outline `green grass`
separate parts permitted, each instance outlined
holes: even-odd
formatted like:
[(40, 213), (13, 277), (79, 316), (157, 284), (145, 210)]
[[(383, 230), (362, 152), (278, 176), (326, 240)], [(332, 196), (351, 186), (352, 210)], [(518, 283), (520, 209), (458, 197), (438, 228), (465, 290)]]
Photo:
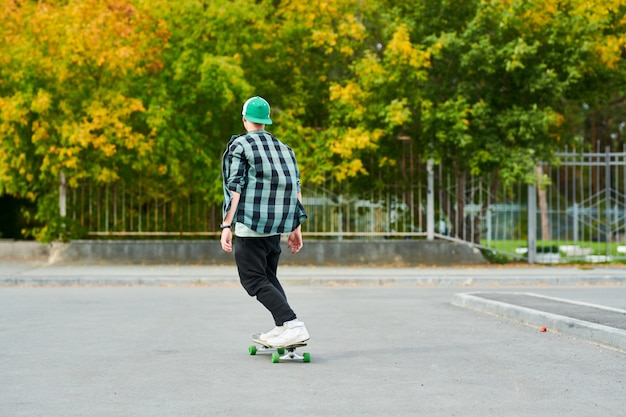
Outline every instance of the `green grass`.
[[(582, 249), (591, 250), (590, 255), (599, 256), (609, 256), (613, 257), (613, 262), (618, 263), (622, 263), (626, 262), (626, 253), (618, 253), (618, 247), (622, 246), (626, 246), (626, 243), (614, 242), (573, 241), (553, 240), (547, 241), (537, 240), (537, 253), (559, 253), (559, 247), (568, 245), (577, 246)], [(491, 263), (507, 263), (507, 259), (511, 262), (521, 259), (515, 256), (517, 248), (527, 248), (527, 241), (523, 240), (493, 240), (490, 242), (481, 242), (482, 246), (488, 248), (482, 251), (484, 255)], [(568, 257), (561, 251), (562, 261), (575, 263), (586, 262), (586, 254), (582, 254)]]

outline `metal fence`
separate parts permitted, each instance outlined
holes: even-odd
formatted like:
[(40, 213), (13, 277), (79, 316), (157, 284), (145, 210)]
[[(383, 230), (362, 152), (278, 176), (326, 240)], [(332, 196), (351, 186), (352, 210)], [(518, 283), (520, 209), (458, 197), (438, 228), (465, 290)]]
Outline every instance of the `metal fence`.
[(121, 182), (111, 185), (100, 186), (91, 184), (84, 184), (67, 192), (68, 207), (67, 214), (90, 236), (120, 236), (135, 237), (158, 236), (207, 236), (216, 235), (221, 218), (221, 207), (217, 204), (208, 204), (204, 193), (182, 194), (176, 188), (161, 184), (152, 184), (148, 190), (140, 179), (129, 183)]
[(558, 167), (542, 166), (549, 174), (551, 185), (542, 192), (533, 187), (529, 191), (529, 195), (537, 196), (536, 205), (532, 198), (529, 205), (529, 231), (537, 231), (538, 248), (549, 248), (543, 262), (559, 262), (564, 258), (568, 260), (581, 260), (589, 262), (608, 262), (626, 257), (626, 152), (614, 153), (607, 148), (604, 152), (587, 153), (565, 152), (558, 155), (561, 161)]
[[(459, 185), (458, 177), (442, 166), (436, 166), (429, 172), (427, 163), (418, 162), (410, 188), (401, 192), (394, 188), (357, 193), (331, 182), (322, 187), (307, 187), (303, 188), (304, 202), (309, 218), (303, 225), (303, 232), (308, 238), (343, 239), (421, 239), (432, 238), (462, 241), (486, 250), (493, 255), (524, 259), (528, 257), (530, 262), (553, 263), (576, 261), (603, 262), (626, 260), (626, 152), (615, 153), (607, 149), (603, 152), (581, 153), (570, 151), (557, 154), (559, 165), (540, 164), (536, 169), (546, 179), (539, 185), (504, 185), (491, 176), (466, 176)], [(138, 181), (105, 186), (85, 185), (67, 191), (67, 214), (91, 236), (147, 237), (151, 236), (218, 237), (221, 218), (221, 205), (207, 203), (206, 193), (184, 194), (163, 185)]]

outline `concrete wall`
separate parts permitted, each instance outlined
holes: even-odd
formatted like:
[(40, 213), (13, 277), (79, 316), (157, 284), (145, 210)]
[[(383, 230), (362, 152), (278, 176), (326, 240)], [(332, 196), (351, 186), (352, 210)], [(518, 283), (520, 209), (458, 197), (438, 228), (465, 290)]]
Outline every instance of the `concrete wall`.
[[(0, 258), (22, 260), (39, 260), (47, 258), (50, 263), (103, 263), (136, 264), (234, 264), (233, 255), (223, 252), (218, 241), (170, 241), (166, 240), (148, 241), (101, 241), (80, 240), (67, 243), (57, 243), (45, 245), (34, 242), (0, 242)], [(426, 265), (431, 266), (474, 265), (487, 263), (479, 251), (464, 244), (442, 241), (402, 240), (358, 241), (320, 241), (308, 240), (299, 254), (292, 254), (283, 243), (282, 265), (330, 265), (408, 266)]]
[(20, 261), (45, 261), (49, 259), (50, 251), (50, 245), (45, 245), (37, 242), (29, 241), (14, 241), (10, 239), (0, 239), (0, 259)]

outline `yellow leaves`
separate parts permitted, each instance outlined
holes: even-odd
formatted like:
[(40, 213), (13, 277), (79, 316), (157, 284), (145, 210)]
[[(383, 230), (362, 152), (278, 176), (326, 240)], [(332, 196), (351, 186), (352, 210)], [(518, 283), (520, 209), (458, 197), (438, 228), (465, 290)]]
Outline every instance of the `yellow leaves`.
[(132, 127), (127, 124), (126, 120), (132, 113), (145, 111), (143, 104), (139, 100), (126, 98), (119, 93), (104, 102), (98, 101), (92, 102), (87, 109), (87, 116), (79, 125), (75, 126), (69, 137), (70, 143), (76, 143), (85, 148), (89, 146), (101, 151), (105, 157), (113, 157), (117, 152), (119, 147), (130, 149), (137, 148), (144, 136), (133, 131)]
[(606, 36), (605, 42), (597, 44), (595, 51), (598, 58), (601, 62), (605, 64), (608, 69), (617, 69), (622, 59), (622, 48), (626, 48), (626, 38), (622, 37), (621, 38), (614, 36)]
[(360, 174), (367, 174), (367, 170), (364, 168), (363, 163), (360, 159), (354, 159), (349, 161), (345, 161), (337, 165), (333, 171), (333, 174), (336, 180), (340, 182), (350, 177), (354, 177)]
[(39, 142), (40, 140), (44, 140), (49, 139), (50, 136), (49, 131), (49, 123), (44, 120), (40, 121), (38, 120), (33, 122), (32, 127), (32, 142), (35, 143)]
[(386, 48), (385, 57), (389, 61), (392, 66), (407, 66), (416, 69), (422, 69), (430, 66), (430, 59), (431, 55), (430, 51), (417, 49), (415, 48), (410, 39), (410, 34), (408, 29), (404, 24), (400, 24), (396, 30), (392, 38)]
[[(62, 82), (80, 74), (80, 78), (89, 77), (102, 81), (103, 77), (123, 76), (131, 72), (141, 73), (159, 68), (157, 55), (163, 47), (163, 42), (170, 37), (162, 21), (150, 18), (146, 11), (138, 11), (127, 1), (119, 2), (110, 0), (100, 1), (56, 2), (31, 4), (27, 2), (20, 5), (19, 12), (27, 23), (14, 29), (17, 33), (10, 37), (14, 47), (19, 43), (28, 47), (16, 49), (19, 61), (28, 61), (47, 77), (53, 77)], [(94, 68), (104, 69), (106, 72), (97, 72)], [(22, 51), (28, 52), (19, 56)]]
[(560, 5), (558, 0), (542, 0), (542, 1), (538, 8), (536, 3), (531, 2), (527, 3), (528, 8), (520, 12), (519, 17), (525, 22), (525, 26), (531, 31), (536, 31), (551, 23), (555, 18), (557, 14), (559, 6)]
[(63, 161), (63, 165), (65, 168), (72, 169), (78, 166), (78, 158), (74, 156), (74, 157), (71, 156), (71, 152), (68, 158), (67, 158)]
[(368, 148), (375, 148), (379, 139), (383, 136), (384, 132), (379, 129), (377, 129), (370, 131), (362, 127), (355, 128), (349, 128), (340, 136), (330, 144), (330, 148), (331, 152), (338, 155), (343, 158), (351, 158), (355, 150), (362, 150)]
[(130, 99), (128, 103), (128, 109), (130, 115), (130, 113), (139, 112), (145, 112), (145, 108), (141, 100), (135, 99)]
[(105, 157), (112, 157), (116, 153), (117, 149), (116, 145), (112, 143), (109, 143), (108, 139), (103, 135), (99, 135), (92, 143), (93, 147), (101, 150)]
[(403, 99), (395, 99), (386, 107), (385, 112), (385, 119), (391, 129), (392, 128), (397, 126), (401, 126), (411, 120), (412, 114), (409, 108), (407, 108), (407, 101), (404, 97)]
[[(40, 170), (56, 175), (62, 170), (68, 172), (73, 179), (91, 177), (100, 182), (115, 181), (118, 177), (115, 166), (132, 154), (127, 152), (120, 155), (119, 149), (135, 150), (133, 158), (140, 157), (148, 153), (152, 145), (142, 134), (135, 132), (129, 123), (129, 119), (134, 113), (146, 111), (140, 100), (129, 98), (117, 93), (84, 104), (84, 115), (80, 118), (72, 114), (73, 109), (62, 102), (58, 106), (65, 115), (59, 119), (37, 119), (32, 123), (33, 133), (32, 140), (34, 144), (46, 140), (37, 147), (37, 153), (43, 156)], [(41, 94), (32, 101), (31, 106), (45, 107), (45, 95)]]
[(481, 3), (485, 7), (501, 13), (501, 27), (516, 26), (521, 33), (532, 33), (542, 30), (547, 26), (555, 24), (561, 18), (565, 16), (583, 22), (584, 26), (597, 29), (601, 26), (605, 26), (611, 20), (611, 13), (615, 13), (618, 9), (626, 4), (625, 0), (505, 0), (485, 0)]
[[(363, 12), (362, 7), (358, 3), (348, 0), (313, 0), (305, 2), (281, 2), (278, 12), (281, 22), (289, 22), (284, 24), (277, 24), (273, 42), (279, 42), (282, 38), (291, 39), (295, 33), (302, 38), (304, 48), (320, 48), (324, 55), (337, 54), (347, 57), (352, 56), (367, 36), (367, 30), (361, 21)], [(289, 47), (285, 48), (291, 53), (297, 54), (302, 51), (296, 50), (291, 51)]]
[(363, 87), (367, 89), (385, 83), (390, 77), (378, 58), (375, 54), (367, 53), (355, 66), (355, 72)]
[(19, 154), (15, 160), (11, 162), (11, 166), (19, 168), (18, 169), (18, 171), (21, 176), (25, 175), (27, 171), (26, 170), (26, 154), (22, 152), (22, 153)]
[(18, 92), (12, 96), (4, 98), (0, 97), (0, 134), (7, 134), (15, 131), (15, 125), (19, 125), (24, 126), (28, 124), (27, 118), (28, 110), (25, 98), (23, 94)]
[(313, 47), (323, 48), (325, 54), (332, 54), (335, 50), (345, 56), (350, 56), (354, 54), (353, 43), (362, 41), (366, 35), (366, 31), (363, 25), (352, 15), (343, 16), (337, 27), (334, 25), (320, 25), (312, 28), (311, 39), (311, 43)]
[(337, 44), (337, 35), (333, 32), (326, 31), (322, 30), (314, 30), (311, 36), (313, 46), (318, 47), (323, 47), (326, 54), (332, 53), (333, 49)]
[(352, 47), (347, 45), (343, 45), (339, 50), (340, 53), (345, 56), (349, 56), (354, 54), (354, 50)]
[[(529, 63), (536, 62), (535, 56), (531, 56), (536, 50), (543, 51), (553, 48), (563, 49), (563, 44), (572, 45), (565, 48), (578, 55), (581, 68), (578, 73), (585, 71), (590, 67), (582, 62), (588, 53), (593, 54), (594, 61), (591, 66), (599, 65), (611, 70), (616, 70), (623, 61), (622, 51), (626, 43), (624, 32), (626, 25), (626, 17), (624, 13), (626, 0), (484, 0), (481, 6), (481, 13), (477, 14), (480, 22), (484, 20), (486, 27), (497, 22), (502, 36), (519, 36), (517, 43), (512, 42), (511, 49), (507, 58), (506, 70), (511, 71), (523, 68)], [(524, 38), (529, 44), (524, 44)]]
[(34, 98), (31, 103), (30, 108), (33, 112), (38, 113), (42, 113), (46, 111), (50, 107), (51, 97), (49, 93), (43, 90), (39, 90)]
[(397, 166), (397, 160), (390, 158), (386, 156), (382, 156), (378, 163), (378, 167), (380, 168), (389, 167), (393, 167)]
[(612, 4), (616, 6), (618, 1), (620, 0), (607, 2), (606, 0), (570, 0), (571, 15), (583, 17), (586, 21), (586, 23), (596, 24), (605, 19), (609, 12), (609, 5)]
[(353, 15), (347, 15), (345, 19), (340, 22), (338, 31), (340, 36), (350, 38), (357, 41), (361, 41), (365, 39), (367, 35), (366, 29), (362, 23)]
[(358, 84), (354, 82), (350, 82), (343, 86), (337, 84), (333, 84), (330, 88), (330, 101), (342, 101), (348, 103), (352, 103), (356, 102), (359, 97), (362, 93)]
[(330, 100), (335, 101), (344, 106), (347, 106), (351, 108), (351, 118), (358, 120), (365, 115), (366, 109), (363, 104), (365, 101), (366, 95), (356, 81), (350, 81), (344, 86), (337, 84), (330, 85)]
[(97, 172), (96, 173), (95, 178), (97, 182), (102, 183), (110, 183), (114, 182), (119, 179), (119, 177), (116, 172), (106, 167), (99, 167), (100, 169), (95, 171)]

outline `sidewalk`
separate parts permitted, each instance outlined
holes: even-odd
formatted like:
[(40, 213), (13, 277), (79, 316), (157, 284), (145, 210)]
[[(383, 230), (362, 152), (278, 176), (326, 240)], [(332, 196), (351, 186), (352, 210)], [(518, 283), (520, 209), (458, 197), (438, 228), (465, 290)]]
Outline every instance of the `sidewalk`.
[[(281, 282), (292, 285), (420, 285), (427, 286), (518, 285), (626, 285), (626, 267), (614, 266), (577, 267), (573, 266), (504, 266), (458, 267), (444, 268), (436, 267), (390, 268), (319, 267), (283, 266), (278, 269)], [(15, 285), (21, 286), (38, 285), (221, 285), (238, 284), (238, 277), (235, 265), (156, 265), (56, 264), (0, 261), (0, 286)]]

